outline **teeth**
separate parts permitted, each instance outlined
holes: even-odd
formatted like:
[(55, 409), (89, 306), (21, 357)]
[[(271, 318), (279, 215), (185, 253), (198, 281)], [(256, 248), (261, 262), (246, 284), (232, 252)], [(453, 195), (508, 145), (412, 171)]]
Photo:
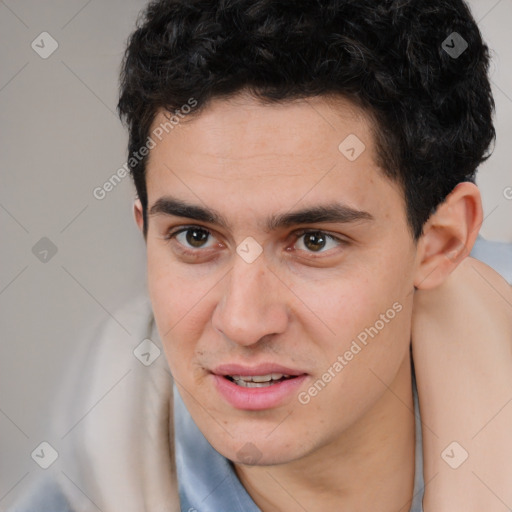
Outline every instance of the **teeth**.
[[(246, 378), (248, 377), (243, 378), (243, 380), (250, 381), (258, 383), (268, 382), (272, 380), (273, 378), (272, 374), (267, 374), (269, 375), (253, 376)], [(276, 379), (274, 379), (274, 380), (278, 380)]]
[(264, 387), (272, 385), (283, 378), (289, 378), (290, 376), (285, 374), (275, 373), (265, 375), (245, 376), (236, 375), (230, 376), (236, 384), (245, 387)]
[(257, 383), (262, 383), (269, 382), (272, 380), (279, 380), (284, 377), (289, 377), (288, 375), (277, 373), (270, 374), (264, 375), (246, 376), (234, 375), (231, 377), (236, 381), (252, 382)]
[(258, 382), (246, 381), (239, 379), (241, 380), (235, 380), (234, 382), (238, 385), (242, 387), (253, 388), (257, 388), (266, 387), (274, 385), (273, 381), (263, 382)]

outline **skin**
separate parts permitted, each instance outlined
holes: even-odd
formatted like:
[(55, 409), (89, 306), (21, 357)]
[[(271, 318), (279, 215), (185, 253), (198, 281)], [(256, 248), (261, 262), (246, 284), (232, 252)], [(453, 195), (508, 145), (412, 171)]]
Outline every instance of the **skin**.
[[(460, 184), (430, 221), (429, 228), (416, 244), (406, 219), (403, 191), (377, 167), (371, 121), (349, 101), (324, 97), (265, 106), (247, 94), (241, 94), (229, 99), (214, 100), (204, 111), (184, 121), (151, 150), (147, 171), (149, 214), (147, 237), (148, 286), (157, 325), (169, 365), (189, 412), (214, 448), (235, 463), (237, 475), (262, 511), (286, 511), (299, 505), (308, 510), (370, 510), (377, 502), (381, 511), (407, 510), (412, 498), (414, 467), (414, 423), (409, 350), (415, 288), (429, 290), (438, 288), (460, 263), (458, 255), (473, 244), (481, 217), (480, 197), (474, 184)], [(262, 411), (239, 410), (229, 405), (213, 386), (211, 370), (221, 363), (255, 364), (272, 361), (308, 373), (302, 392), (316, 382), (350, 346), (357, 335), (372, 325), (397, 302), (402, 310), (306, 405), (293, 396), (281, 406)], [(372, 217), (351, 222), (314, 222), (267, 230), (264, 223), (269, 216), (333, 202), (343, 203)], [(166, 195), (219, 212), (228, 226), (150, 211), (157, 201)], [(356, 134), (367, 148), (355, 161), (349, 161), (337, 148), (349, 134)], [(211, 233), (201, 248), (191, 246), (184, 233), (171, 239), (167, 235), (192, 224)], [(250, 235), (262, 246), (263, 253), (251, 264), (243, 260), (235, 250)], [(342, 243), (327, 238), (326, 245), (319, 249), (296, 231), (305, 228), (338, 237)], [(249, 442), (257, 448), (258, 460), (252, 465), (243, 464), (240, 455)], [(140, 203), (136, 203), (135, 214), (140, 229), (143, 223)], [(154, 126), (165, 120), (161, 112), (155, 119)]]
[[(430, 290), (419, 290), (415, 296), (412, 339), (420, 405), (425, 424), (423, 431), (424, 454), (424, 474), (427, 485), (423, 503), (425, 511), (449, 512), (453, 510), (503, 512), (510, 510), (512, 491), (510, 484), (512, 480), (512, 445), (509, 440), (512, 424), (512, 315), (512, 289), (504, 279), (484, 263), (469, 257), (463, 259), (457, 268), (442, 285)], [(450, 467), (440, 455), (455, 441), (460, 446), (450, 453), (456, 468)], [(464, 450), (469, 456), (464, 460)]]

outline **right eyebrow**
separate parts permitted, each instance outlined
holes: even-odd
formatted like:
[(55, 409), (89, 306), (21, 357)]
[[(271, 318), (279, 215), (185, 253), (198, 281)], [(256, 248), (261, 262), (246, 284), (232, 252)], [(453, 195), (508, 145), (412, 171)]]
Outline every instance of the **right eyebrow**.
[(228, 228), (228, 224), (220, 214), (214, 210), (205, 208), (201, 206), (190, 204), (178, 199), (170, 197), (160, 197), (149, 210), (149, 216), (161, 214), (187, 218), (218, 225), (226, 229)]

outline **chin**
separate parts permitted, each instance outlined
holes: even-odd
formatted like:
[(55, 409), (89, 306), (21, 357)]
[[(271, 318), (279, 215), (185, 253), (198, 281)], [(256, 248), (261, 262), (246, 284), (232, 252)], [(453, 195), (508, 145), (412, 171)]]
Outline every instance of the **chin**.
[(252, 434), (248, 428), (243, 435), (236, 435), (221, 439), (208, 439), (210, 443), (219, 453), (234, 463), (249, 466), (269, 466), (289, 463), (306, 456), (312, 447), (302, 441), (303, 437), (290, 433), (285, 430), (278, 435), (272, 434), (273, 439), (269, 439), (268, 435), (264, 432), (260, 431)]

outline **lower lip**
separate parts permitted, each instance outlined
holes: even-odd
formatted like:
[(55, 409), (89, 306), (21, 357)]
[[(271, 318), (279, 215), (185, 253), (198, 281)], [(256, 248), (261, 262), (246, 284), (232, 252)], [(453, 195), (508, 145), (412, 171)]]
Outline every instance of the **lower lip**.
[(287, 379), (275, 384), (265, 387), (251, 388), (239, 386), (223, 376), (212, 374), (218, 391), (230, 405), (238, 409), (249, 410), (263, 410), (277, 407), (282, 404), (293, 395), (297, 392), (298, 388), (302, 385), (307, 377), (307, 375), (301, 375), (294, 378)]

